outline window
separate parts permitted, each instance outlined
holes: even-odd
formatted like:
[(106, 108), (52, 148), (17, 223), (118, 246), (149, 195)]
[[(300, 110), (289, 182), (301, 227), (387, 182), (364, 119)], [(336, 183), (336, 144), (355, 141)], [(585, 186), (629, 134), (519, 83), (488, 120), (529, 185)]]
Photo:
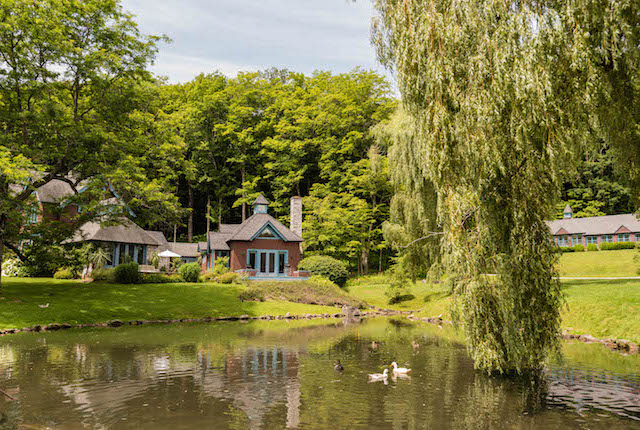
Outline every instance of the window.
[(262, 273), (266, 272), (266, 265), (267, 255), (264, 253), (260, 253), (260, 272), (262, 272)]
[(636, 233), (635, 236), (635, 241), (640, 241), (640, 233)]
[(116, 263), (116, 265), (126, 263), (126, 258), (127, 246), (124, 244), (120, 244), (119, 247), (119, 251), (118, 260)]
[(613, 242), (613, 235), (602, 235), (601, 237), (601, 241), (604, 242)]
[(586, 236), (586, 239), (587, 245), (590, 244), (596, 244), (598, 243), (597, 238), (597, 236)]
[(582, 244), (582, 234), (576, 234), (572, 235), (572, 245), (581, 244)]
[(285, 265), (287, 264), (286, 260), (287, 254), (286, 256), (286, 252), (280, 252), (278, 253), (279, 257), (279, 272), (280, 274), (284, 274), (285, 272)]
[(568, 245), (568, 236), (564, 235), (560, 235), (562, 236), (558, 236), (557, 241), (558, 246), (563, 247), (569, 246)]
[(269, 273), (275, 273), (275, 253), (271, 252), (269, 254), (268, 252), (269, 258)]
[(137, 248), (137, 261), (139, 265), (143, 265), (146, 264), (145, 257), (145, 246), (143, 245), (138, 245)]
[(113, 265), (114, 245), (112, 244), (107, 243), (103, 245), (103, 246), (106, 256), (106, 266), (111, 266)]
[(630, 240), (630, 235), (629, 233), (625, 233), (623, 234), (618, 234), (618, 242), (629, 242)]
[(274, 239), (278, 238), (276, 234), (274, 232), (270, 227), (266, 227), (260, 234), (258, 238), (265, 239)]
[(248, 258), (248, 268), (252, 269), (256, 269), (256, 252), (254, 251), (249, 251)]

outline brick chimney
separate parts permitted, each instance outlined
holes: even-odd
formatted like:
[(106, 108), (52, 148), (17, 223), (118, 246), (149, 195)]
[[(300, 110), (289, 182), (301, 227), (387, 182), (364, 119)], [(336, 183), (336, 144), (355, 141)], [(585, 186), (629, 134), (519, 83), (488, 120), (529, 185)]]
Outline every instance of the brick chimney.
[(290, 199), (290, 228), (293, 232), (302, 237), (302, 197), (295, 196)]

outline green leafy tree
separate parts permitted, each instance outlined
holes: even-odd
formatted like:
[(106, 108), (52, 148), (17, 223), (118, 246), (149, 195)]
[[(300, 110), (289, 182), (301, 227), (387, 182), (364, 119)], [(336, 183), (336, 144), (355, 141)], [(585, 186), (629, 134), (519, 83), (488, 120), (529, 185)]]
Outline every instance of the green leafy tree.
[[(159, 180), (149, 180), (142, 161), (151, 142), (156, 143), (157, 133), (144, 131), (139, 127), (150, 119), (137, 103), (145, 97), (140, 93), (149, 77), (146, 67), (155, 55), (158, 37), (141, 35), (136, 24), (116, 0), (102, 1), (94, 0), (82, 1), (45, 0), (36, 2), (21, 0), (8, 0), (0, 3), (0, 13), (3, 18), (0, 24), (0, 129), (0, 262), (5, 245), (24, 258), (16, 243), (33, 190), (55, 179), (67, 181), (76, 191), (80, 182), (93, 178), (83, 196), (89, 209), (95, 208), (104, 197), (104, 185), (111, 180), (117, 185), (128, 184), (124, 190), (132, 206), (142, 206), (149, 200), (165, 203), (167, 199)], [(171, 202), (164, 207), (176, 209)]]
[[(442, 262), (455, 286), (454, 318), (463, 328), (475, 366), (489, 371), (522, 372), (540, 368), (551, 352), (557, 349), (562, 295), (555, 274), (555, 255), (544, 219), (553, 213), (561, 186), (586, 147), (602, 139), (622, 154), (619, 164), (627, 167), (631, 178), (636, 182), (640, 155), (637, 146), (640, 135), (638, 101), (640, 87), (637, 2), (485, 2), (411, 1), (375, 0), (377, 15), (372, 35), (381, 60), (396, 71), (403, 102), (418, 133), (391, 169), (405, 173), (406, 192), (415, 194), (426, 180), (433, 185), (441, 238)], [(495, 278), (486, 277), (485, 273), (497, 273)]]

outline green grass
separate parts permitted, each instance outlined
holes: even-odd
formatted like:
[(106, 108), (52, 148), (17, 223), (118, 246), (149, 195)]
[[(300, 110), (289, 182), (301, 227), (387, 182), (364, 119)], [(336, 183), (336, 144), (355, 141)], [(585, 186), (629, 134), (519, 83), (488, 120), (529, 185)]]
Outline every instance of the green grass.
[(558, 267), (561, 276), (590, 277), (623, 277), (638, 276), (637, 272), (640, 262), (634, 260), (635, 255), (639, 255), (637, 251), (633, 249), (621, 250), (599, 251), (567, 253), (561, 255)]
[(420, 281), (410, 287), (409, 292), (414, 298), (394, 304), (389, 304), (388, 299), (385, 295), (385, 290), (388, 283), (388, 277), (385, 275), (374, 275), (351, 280), (347, 286), (348, 292), (355, 297), (379, 308), (398, 310), (421, 310), (421, 314), (425, 316), (437, 316), (441, 314), (448, 315), (449, 292), (442, 283), (436, 284), (424, 283)]
[[(117, 319), (122, 321), (195, 318), (248, 315), (252, 316), (267, 315), (283, 315), (288, 312), (292, 314), (338, 312), (338, 308), (287, 302), (281, 300), (262, 302), (241, 302), (237, 296), (246, 287), (234, 285), (208, 284), (177, 284), (119, 285), (60, 280), (33, 278), (3, 278), (0, 294), (0, 329), (17, 328), (55, 323), (84, 324), (109, 321)], [(38, 307), (50, 303), (47, 308)]]
[[(622, 338), (640, 343), (640, 280), (577, 280), (563, 282), (563, 289), (566, 295), (566, 307), (562, 310), (563, 329), (571, 328), (570, 333), (589, 334), (599, 338)], [(389, 305), (384, 294), (386, 286), (386, 277), (378, 275), (360, 278), (349, 282), (349, 293), (380, 308), (390, 308), (402, 310), (419, 310), (416, 315), (422, 317), (433, 317), (442, 314), (444, 319), (450, 319), (449, 309), (451, 297), (443, 284), (432, 285), (419, 282), (410, 289), (413, 299), (394, 305)]]
[(563, 286), (567, 301), (567, 308), (563, 313), (563, 328), (571, 328), (570, 333), (589, 334), (599, 338), (611, 337), (627, 339), (636, 342), (640, 342), (640, 281), (634, 280), (625, 280), (605, 281), (601, 280), (587, 281), (563, 281)]

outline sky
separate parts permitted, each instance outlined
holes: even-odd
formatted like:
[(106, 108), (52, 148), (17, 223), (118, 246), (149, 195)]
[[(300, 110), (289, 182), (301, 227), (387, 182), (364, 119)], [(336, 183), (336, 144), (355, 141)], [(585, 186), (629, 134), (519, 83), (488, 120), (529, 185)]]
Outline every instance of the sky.
[(151, 68), (154, 73), (167, 77), (173, 83), (189, 81), (199, 74), (219, 71), (231, 78), (239, 71), (253, 71), (276, 67), (309, 74), (316, 70), (326, 70), (338, 73), (349, 72), (358, 66), (390, 76), (377, 62), (374, 50), (369, 41), (371, 16), (374, 14), (370, 0), (350, 1), (346, 0), (123, 0), (124, 8), (135, 15), (142, 32), (149, 34), (165, 34), (172, 39), (172, 43), (161, 43), (155, 65)]

